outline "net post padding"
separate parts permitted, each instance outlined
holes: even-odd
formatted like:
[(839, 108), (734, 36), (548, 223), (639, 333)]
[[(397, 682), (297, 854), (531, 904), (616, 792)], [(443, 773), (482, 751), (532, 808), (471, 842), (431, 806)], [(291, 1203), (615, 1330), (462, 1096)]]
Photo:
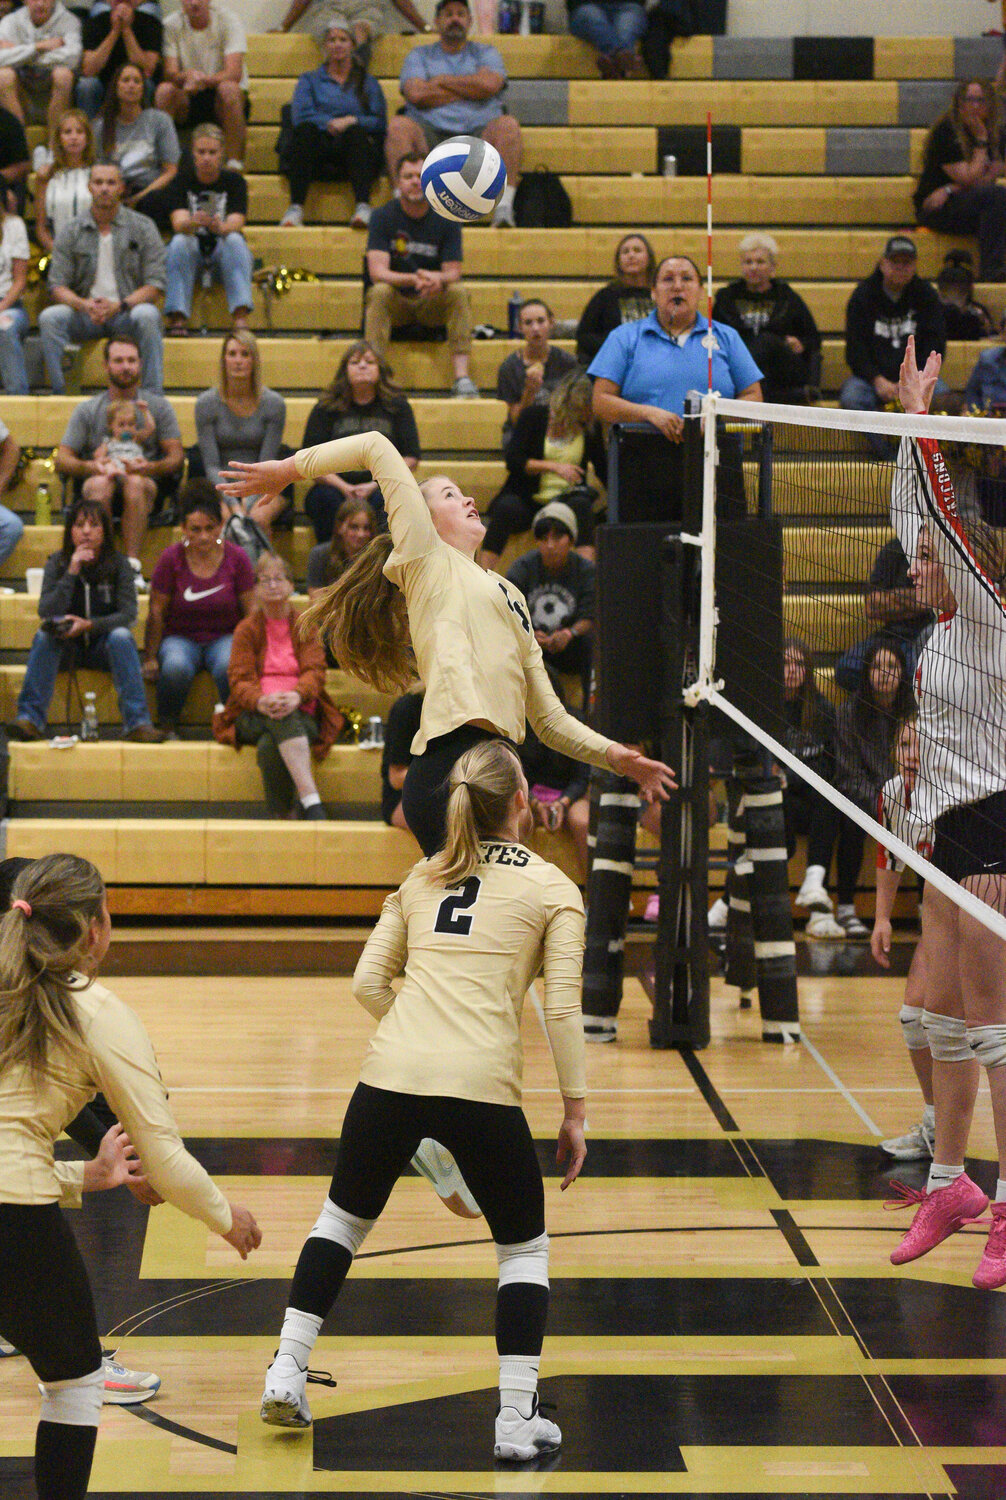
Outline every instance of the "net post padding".
[(596, 795), (596, 825), (592, 859), (587, 884), (587, 915), (582, 980), (582, 1006), (585, 1017), (616, 1019), (623, 994), (625, 934), (630, 904), (636, 848), (637, 821), (641, 804), (636, 783), (612, 772), (594, 769), (592, 774), (591, 799)]

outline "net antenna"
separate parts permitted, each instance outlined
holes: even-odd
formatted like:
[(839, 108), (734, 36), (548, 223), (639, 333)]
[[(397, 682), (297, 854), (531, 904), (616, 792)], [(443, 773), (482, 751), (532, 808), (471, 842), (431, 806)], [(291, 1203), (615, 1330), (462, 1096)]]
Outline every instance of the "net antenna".
[[(974, 802), (1006, 787), (1006, 605), (1003, 598), (1002, 536), (993, 551), (1000, 576), (993, 576), (987, 545), (996, 534), (982, 516), (1006, 520), (1006, 420), (977, 416), (921, 416), (767, 404), (725, 399), (712, 392), (702, 400), (705, 427), (702, 535), (686, 539), (703, 549), (698, 667), (690, 697), (710, 702), (827, 801), (988, 929), (1006, 939), (1006, 918), (931, 863), (931, 822), (952, 807)], [(767, 425), (772, 429), (771, 513), (783, 523), (785, 581), (779, 603), (786, 637), (802, 637), (811, 650), (818, 687), (842, 716), (851, 700), (834, 682), (850, 648), (879, 634), (895, 659), (900, 641), (867, 618), (864, 597), (869, 597), (880, 550), (897, 539), (911, 564), (922, 528), (958, 603), (955, 613), (934, 615), (919, 638), (921, 662), (910, 679), (918, 696), (919, 768), (913, 794), (918, 821), (929, 833), (914, 847), (814, 769), (787, 747), (787, 720), (760, 724), (740, 707), (717, 672), (716, 635), (719, 605), (726, 607), (729, 582), (720, 578), (718, 600), (714, 584), (717, 417), (754, 431)], [(745, 668), (754, 684), (778, 684), (783, 663), (768, 659), (754, 636), (746, 644)], [(975, 713), (957, 718), (959, 737), (948, 747), (944, 711), (967, 700), (968, 681)], [(749, 511), (753, 510), (753, 464), (747, 457), (744, 466)], [(897, 731), (892, 707), (886, 724), (892, 740)]]
[(708, 325), (705, 341), (707, 352), (707, 392), (713, 393), (713, 353), (715, 342), (712, 329), (713, 313), (713, 267), (712, 244), (713, 231), (712, 202), (713, 169), (712, 162), (712, 129), (711, 112), (707, 112), (706, 129), (707, 219), (707, 317)]

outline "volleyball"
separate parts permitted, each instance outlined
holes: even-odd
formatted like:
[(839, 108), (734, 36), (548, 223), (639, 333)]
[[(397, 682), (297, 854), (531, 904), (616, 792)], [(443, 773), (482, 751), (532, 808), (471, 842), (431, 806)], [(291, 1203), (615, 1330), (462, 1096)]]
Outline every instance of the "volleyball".
[(454, 222), (470, 223), (489, 216), (499, 202), (507, 183), (506, 172), (499, 154), (494, 147), (478, 137), (455, 136), (435, 147), (427, 156), (422, 167), (421, 182), (427, 201), (438, 214)]

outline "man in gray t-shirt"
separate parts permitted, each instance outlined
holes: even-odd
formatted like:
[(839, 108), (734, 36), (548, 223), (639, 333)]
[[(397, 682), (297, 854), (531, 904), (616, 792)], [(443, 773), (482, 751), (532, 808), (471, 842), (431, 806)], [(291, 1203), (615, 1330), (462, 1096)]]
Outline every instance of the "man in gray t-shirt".
[[(136, 575), (137, 589), (145, 588), (139, 556), (155, 500), (171, 493), (181, 474), (183, 455), (180, 428), (168, 399), (140, 386), (141, 366), (139, 346), (128, 335), (114, 335), (107, 341), (104, 354), (108, 383), (106, 391), (79, 404), (72, 413), (56, 456), (57, 472), (73, 478), (86, 498), (95, 500), (112, 514), (121, 505), (122, 546)], [(109, 405), (126, 402), (149, 411), (155, 431), (142, 445), (144, 458), (124, 461), (124, 469), (95, 454), (109, 439)]]

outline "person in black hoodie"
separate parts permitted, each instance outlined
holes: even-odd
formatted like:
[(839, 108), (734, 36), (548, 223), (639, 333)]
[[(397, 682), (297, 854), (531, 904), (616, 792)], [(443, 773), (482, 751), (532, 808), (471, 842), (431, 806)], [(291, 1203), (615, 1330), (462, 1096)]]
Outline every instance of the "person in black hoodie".
[[(926, 359), (931, 352), (946, 353), (946, 327), (942, 304), (931, 284), (916, 274), (917, 252), (914, 241), (905, 234), (890, 236), (876, 270), (856, 287), (846, 308), (846, 361), (852, 373), (840, 389), (840, 406), (851, 409), (876, 410), (897, 401), (899, 371), (909, 336), (914, 335), (919, 358)], [(949, 388), (939, 379), (936, 392), (945, 394)]]
[(1002, 184), (1004, 135), (1000, 119), (1000, 104), (994, 87), (989, 81), (970, 79), (958, 83), (949, 109), (933, 124), (926, 141), (922, 169), (913, 198), (917, 220), (923, 226), (944, 233), (977, 235), (982, 281), (1006, 280), (1006, 185)]
[(48, 711), (59, 670), (68, 658), (75, 665), (110, 672), (115, 686), (126, 740), (159, 744), (166, 735), (153, 727), (147, 705), (139, 655), (131, 630), (138, 614), (134, 573), (127, 558), (115, 550), (110, 514), (96, 500), (78, 499), (67, 512), (61, 549), (48, 558), (44, 569), (39, 608), (41, 626), (34, 638), (10, 736), (22, 740), (39, 740), (45, 737)]
[(762, 390), (765, 401), (802, 403), (808, 401), (808, 388), (819, 386), (821, 339), (813, 315), (801, 297), (783, 280), (775, 276), (778, 254), (778, 243), (769, 235), (758, 231), (742, 238), (739, 247), (742, 277), (719, 290), (714, 303), (713, 318), (737, 329), (763, 373)]
[(623, 323), (635, 321), (647, 316), (654, 309), (651, 295), (656, 269), (656, 257), (649, 242), (642, 233), (632, 232), (623, 236), (616, 248), (614, 259), (615, 277), (590, 298), (581, 316), (576, 335), (576, 352), (579, 363), (586, 369), (599, 351), (609, 333)]

